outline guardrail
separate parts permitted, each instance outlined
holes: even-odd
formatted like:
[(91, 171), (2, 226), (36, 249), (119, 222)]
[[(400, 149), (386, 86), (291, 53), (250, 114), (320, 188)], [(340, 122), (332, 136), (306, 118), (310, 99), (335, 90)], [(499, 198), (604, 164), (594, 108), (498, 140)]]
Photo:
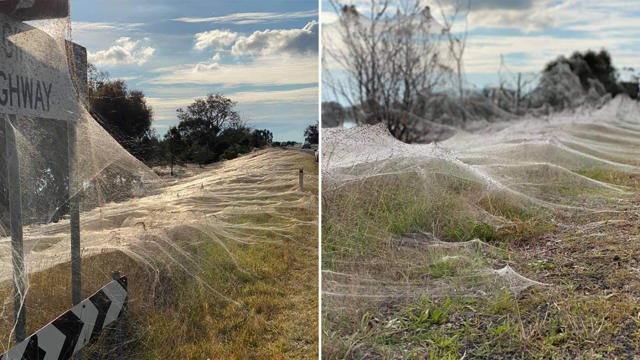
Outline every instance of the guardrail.
[(82, 348), (96, 340), (104, 328), (118, 319), (121, 314), (127, 299), (127, 278), (114, 272), (114, 280), (88, 298), (81, 302), (23, 341), (16, 345), (0, 357), (0, 360), (66, 360), (79, 353)]

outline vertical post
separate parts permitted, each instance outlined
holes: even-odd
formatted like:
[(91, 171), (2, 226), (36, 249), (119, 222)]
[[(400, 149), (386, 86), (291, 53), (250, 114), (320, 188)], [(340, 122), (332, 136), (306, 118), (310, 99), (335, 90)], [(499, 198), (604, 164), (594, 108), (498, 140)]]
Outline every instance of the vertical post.
[[(80, 210), (80, 202), (82, 195), (82, 185), (79, 178), (77, 148), (77, 138), (78, 124), (75, 120), (67, 123), (68, 134), (69, 194), (70, 227), (71, 249), (72, 293), (72, 301), (74, 306), (82, 301), (82, 283), (81, 278), (82, 272), (81, 265)], [(87, 52), (85, 48), (75, 43), (69, 42), (65, 42), (69, 58), (69, 63), (73, 65), (70, 69), (78, 95), (83, 102), (88, 103), (87, 56)], [(68, 16), (68, 2), (62, 1), (65, 4), (59, 5), (65, 16)], [(80, 359), (80, 353), (75, 359)]]
[[(82, 300), (81, 267), (80, 232), (79, 203), (80, 195), (80, 190), (77, 167), (77, 148), (76, 144), (77, 134), (77, 124), (74, 122), (67, 122), (68, 140), (68, 184), (69, 200), (70, 222), (71, 258), (71, 283), (72, 305), (78, 305)], [(77, 360), (82, 360), (82, 353), (80, 352), (73, 358)]]
[(518, 73), (517, 82), (516, 103), (516, 114), (518, 113), (520, 105), (521, 93), (521, 74), (520, 72)]
[[(119, 352), (125, 342), (124, 335), (125, 337), (126, 330), (124, 321), (120, 320), (115, 326), (114, 336), (113, 340), (115, 341), (116, 347), (114, 350), (115, 353)], [(121, 277), (120, 271), (112, 271), (111, 278), (115, 281), (119, 281)], [(125, 317), (125, 313), (127, 310), (127, 304), (126, 300), (122, 307), (121, 314), (121, 319)]]
[(11, 242), (12, 254), (14, 298), (15, 332), (16, 343), (22, 342), (26, 337), (26, 310), (24, 302), (26, 293), (25, 286), (25, 274), (23, 242), (21, 191), (19, 157), (14, 130), (11, 121), (15, 121), (15, 115), (3, 115), (4, 121), (5, 145), (5, 149), (7, 164), (8, 191), (9, 201)]
[(299, 171), (299, 191), (302, 192), (304, 191), (304, 185), (303, 187), (304, 177), (304, 171), (305, 170), (301, 169)]
[(78, 181), (76, 147), (76, 124), (73, 122), (68, 122), (68, 148), (69, 166), (69, 196), (70, 218), (71, 247), (72, 289), (72, 301), (74, 306), (82, 301), (81, 286), (81, 267), (80, 244), (79, 197), (80, 199), (80, 191)]

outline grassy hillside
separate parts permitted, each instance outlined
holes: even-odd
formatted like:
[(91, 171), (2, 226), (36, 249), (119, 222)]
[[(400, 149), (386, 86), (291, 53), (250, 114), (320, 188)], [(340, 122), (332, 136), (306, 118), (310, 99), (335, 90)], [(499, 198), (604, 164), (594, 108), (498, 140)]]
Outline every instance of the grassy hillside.
[[(162, 244), (149, 250), (123, 249), (83, 257), (83, 289), (86, 297), (108, 282), (112, 269), (128, 276), (130, 296), (126, 315), (102, 336), (101, 340), (85, 351), (85, 359), (150, 359), (167, 358), (190, 359), (245, 359), (318, 358), (317, 319), (317, 165), (312, 156), (293, 151), (265, 150), (199, 170), (198, 174), (182, 179), (169, 179), (160, 199), (181, 202), (195, 222), (175, 212), (176, 220), (166, 217), (158, 220), (169, 225), (157, 232), (151, 219), (145, 219), (143, 232), (137, 234)], [(27, 309), (29, 334), (69, 308), (70, 301), (70, 268), (67, 262), (30, 276)], [(297, 171), (300, 167), (306, 170), (305, 194), (297, 192)], [(12, 316), (6, 316), (1, 324), (2, 334), (9, 334)], [(2, 290), (7, 300), (12, 290), (6, 285)], [(214, 219), (210, 221), (199, 220), (202, 214)], [(263, 164), (252, 169), (248, 164)], [(150, 201), (155, 206), (163, 206), (155, 201)], [(173, 199), (165, 195), (174, 192)], [(171, 256), (177, 261), (166, 261)]]
[(521, 122), (497, 133), (462, 134), (442, 144), (407, 145), (388, 138), (380, 129), (363, 127), (332, 132), (324, 143), (323, 184), (322, 200), (323, 280), (322, 342), (323, 359), (635, 359), (640, 352), (640, 281), (638, 275), (640, 267), (640, 193), (638, 185), (638, 124), (616, 118), (623, 107), (614, 103), (591, 118), (557, 117), (546, 123), (535, 120)]

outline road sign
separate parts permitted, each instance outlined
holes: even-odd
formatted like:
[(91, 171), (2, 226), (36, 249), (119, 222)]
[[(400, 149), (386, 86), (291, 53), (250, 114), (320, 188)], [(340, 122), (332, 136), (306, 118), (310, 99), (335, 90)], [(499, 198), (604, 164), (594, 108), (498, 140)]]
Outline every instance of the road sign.
[(0, 13), (10, 15), (15, 19), (23, 21), (45, 19), (63, 18), (69, 16), (69, 4), (68, 0), (0, 0)]
[(81, 302), (34, 334), (12, 348), (6, 353), (0, 356), (0, 360), (66, 360), (79, 352), (82, 348), (96, 340), (104, 328), (115, 321), (121, 315), (127, 296), (127, 278), (121, 276), (118, 280), (114, 280), (90, 297)]
[(47, 118), (72, 121), (78, 118), (81, 113), (80, 103), (69, 73), (66, 47), (64, 40), (58, 41), (39, 29), (30, 26), (4, 14), (0, 14), (0, 113), (22, 116)]

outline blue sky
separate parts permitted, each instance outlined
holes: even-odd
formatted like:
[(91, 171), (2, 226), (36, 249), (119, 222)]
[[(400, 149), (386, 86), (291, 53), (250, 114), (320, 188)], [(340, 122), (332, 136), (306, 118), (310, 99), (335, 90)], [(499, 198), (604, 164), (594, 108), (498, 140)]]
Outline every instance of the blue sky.
[(184, 0), (179, 2), (171, 0), (71, 0), (72, 39), (87, 48), (90, 61), (101, 70), (108, 71), (112, 78), (124, 79), (130, 88), (143, 90), (155, 114), (153, 126), (162, 136), (170, 126), (177, 124), (176, 110), (209, 93), (221, 93), (237, 101), (240, 114), (252, 127), (270, 129), (274, 134), (274, 140), (302, 140), (304, 129), (318, 120), (318, 2), (313, 0), (284, 0), (268, 1), (250, 0), (218, 1)]
[[(507, 68), (513, 75), (520, 71), (533, 80), (545, 64), (561, 55), (569, 56), (575, 51), (607, 49), (611, 53), (614, 64), (619, 70), (622, 78), (629, 78), (632, 73), (622, 69), (634, 66), (636, 74), (640, 74), (640, 0), (614, 0), (606, 1), (584, 0), (472, 0), (472, 8), (468, 17), (468, 33), (467, 48), (464, 58), (464, 65), (468, 87), (479, 89), (486, 85), (498, 85), (499, 79), (500, 55), (504, 57)], [(334, 34), (336, 16), (328, 0), (322, 0), (322, 23), (323, 41)], [(366, 13), (368, 0), (344, 0)], [(437, 1), (423, 0), (423, 4), (437, 9)], [(330, 92), (323, 88), (323, 100), (332, 100)], [(445, 7), (456, 0), (440, 0)], [(454, 31), (464, 29), (464, 25), (460, 22)], [(337, 67), (329, 66), (329, 71), (336, 71)], [(512, 80), (506, 72), (503, 78)], [(436, 18), (438, 13), (432, 10)]]

